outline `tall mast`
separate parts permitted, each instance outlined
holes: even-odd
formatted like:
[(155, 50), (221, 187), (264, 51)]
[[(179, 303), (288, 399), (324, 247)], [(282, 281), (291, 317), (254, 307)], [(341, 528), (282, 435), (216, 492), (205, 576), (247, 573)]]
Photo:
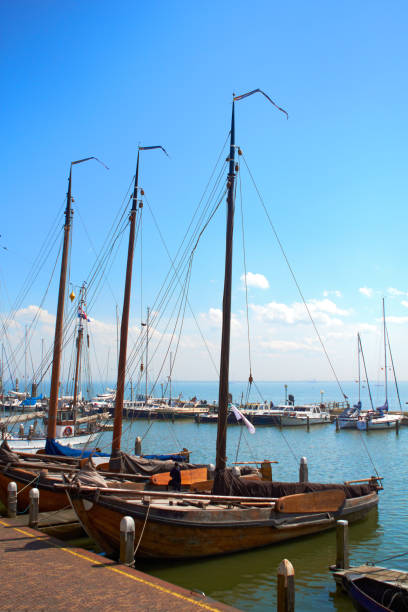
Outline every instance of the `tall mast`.
[(65, 217), (64, 234), (60, 278), (58, 301), (56, 320), (54, 343), (52, 368), (50, 394), (48, 414), (47, 439), (54, 439), (56, 434), (56, 420), (58, 404), (58, 395), (60, 378), (61, 360), (63, 337), (63, 326), (65, 295), (70, 236), (72, 217), (72, 209), (71, 205), (72, 199), (71, 193), (72, 181), (72, 166), (93, 159), (101, 161), (94, 157), (91, 157), (71, 162), (68, 182), (67, 201), (65, 213)]
[[(162, 146), (149, 146), (147, 147), (139, 147), (138, 151), (133, 196), (133, 201), (129, 219), (130, 223), (127, 263), (121, 326), (116, 395), (111, 457), (114, 458), (118, 456), (120, 451), (121, 443), (122, 422), (125, 378), (127, 347), (131, 289), (135, 233), (135, 226), (138, 197), (138, 189), (143, 196), (143, 190), (139, 188), (138, 183), (140, 150), (162, 149), (167, 156), (167, 153)], [(139, 204), (139, 208), (144, 207), (140, 199)]]
[(170, 351), (170, 360), (169, 383), (169, 404), (171, 407), (172, 391), (171, 387), (172, 379), (172, 354)]
[(148, 353), (149, 331), (149, 321), (150, 311), (149, 307), (147, 307), (146, 328), (146, 349), (145, 370), (145, 403), (147, 403), (148, 395)]
[(44, 393), (43, 392), (43, 364), (44, 346), (44, 338), (41, 338), (41, 375), (40, 394)]
[(260, 93), (274, 106), (288, 117), (287, 112), (276, 104), (271, 98), (260, 89), (257, 89), (238, 96), (233, 95), (230, 138), (230, 152), (227, 161), (229, 161), (229, 170), (227, 180), (227, 214), (226, 247), (223, 305), (221, 349), (219, 393), (218, 420), (216, 458), (216, 470), (219, 474), (226, 466), (226, 436), (228, 409), (229, 385), (230, 328), (231, 322), (231, 301), (232, 267), (233, 233), (235, 196), (235, 129), (234, 102), (250, 96), (256, 93)]
[(111, 457), (113, 458), (119, 455), (121, 444), (121, 440), (123, 409), (126, 362), (128, 333), (130, 304), (132, 276), (135, 233), (135, 227), (138, 196), (138, 184), (139, 166), (140, 150), (138, 150), (135, 179), (134, 184), (133, 200), (129, 218), (129, 224), (130, 222), (126, 275), (122, 314), (118, 366), (113, 433)]
[(232, 109), (230, 139), (229, 168), (227, 180), (227, 216), (226, 239), (225, 269), (223, 303), (222, 329), (220, 369), (218, 413), (218, 422), (216, 456), (216, 470), (221, 471), (225, 469), (226, 465), (226, 436), (228, 409), (229, 379), (230, 337), (231, 313), (232, 258), (235, 195), (234, 191), (235, 185), (235, 130), (234, 101), (232, 102)]
[(78, 390), (79, 372), (83, 334), (84, 329), (83, 324), (83, 319), (85, 299), (85, 284), (83, 284), (80, 291), (80, 297), (78, 315), (79, 319), (78, 332), (76, 344), (77, 346), (75, 372), (74, 384), (73, 403), (73, 408), (75, 408), (77, 403)]
[(64, 305), (65, 299), (67, 270), (72, 214), (71, 202), (72, 202), (71, 190), (72, 182), (72, 164), (71, 162), (68, 184), (67, 201), (65, 213), (65, 217), (64, 234), (60, 278), (58, 301), (55, 331), (52, 370), (49, 405), (47, 435), (47, 439), (54, 439), (56, 435), (56, 419), (58, 403), (58, 396), (60, 375), (63, 334)]
[(25, 392), (27, 392), (27, 345), (27, 325), (25, 325), (25, 342), (24, 361), (24, 380)]
[(387, 348), (386, 331), (385, 310), (385, 301), (383, 297), (382, 301), (383, 311), (383, 321), (384, 343), (384, 361), (385, 383), (385, 402), (387, 405), (388, 401), (388, 391), (387, 370)]
[(360, 356), (360, 337), (358, 332), (357, 336), (358, 354), (358, 402), (362, 401), (361, 400), (361, 375)]

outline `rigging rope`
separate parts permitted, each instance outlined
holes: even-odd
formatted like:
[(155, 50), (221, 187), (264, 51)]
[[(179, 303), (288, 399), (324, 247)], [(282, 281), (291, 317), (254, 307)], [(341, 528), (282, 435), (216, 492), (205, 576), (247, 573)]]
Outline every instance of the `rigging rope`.
[(328, 353), (322, 339), (304, 296), (282, 244), (270, 216), (260, 192), (243, 154), (242, 155), (243, 159), (262, 206), (267, 218), (289, 270), (306, 310), (325, 355), (340, 391), (344, 398), (345, 399), (349, 399), (348, 398), (343, 389)]

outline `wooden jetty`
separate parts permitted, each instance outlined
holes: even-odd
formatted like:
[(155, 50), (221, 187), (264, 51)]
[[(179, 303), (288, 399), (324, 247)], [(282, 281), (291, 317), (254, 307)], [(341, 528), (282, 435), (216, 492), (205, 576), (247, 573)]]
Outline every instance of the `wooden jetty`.
[(235, 608), (216, 602), (197, 592), (187, 590), (108, 559), (87, 550), (75, 547), (69, 547), (59, 540), (36, 530), (12, 523), (15, 519), (0, 519), (0, 551), (3, 575), (8, 577), (0, 582), (0, 600), (15, 611), (51, 609), (64, 612), (68, 609), (81, 609), (86, 610), (97, 609), (101, 612), (117, 609), (118, 605), (122, 611), (146, 610), (188, 612), (199, 610), (232, 612)]

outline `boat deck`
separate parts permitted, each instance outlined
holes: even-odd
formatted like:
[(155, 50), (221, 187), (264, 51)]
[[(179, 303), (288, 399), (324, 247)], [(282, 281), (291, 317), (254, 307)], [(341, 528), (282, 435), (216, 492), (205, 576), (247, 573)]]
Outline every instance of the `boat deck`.
[(15, 611), (38, 610), (49, 610), (64, 611), (71, 609), (109, 611), (120, 608), (121, 611), (148, 610), (163, 611), (223, 610), (227, 612), (235, 609), (207, 598), (199, 594), (168, 583), (80, 548), (64, 546), (63, 542), (25, 526), (20, 525), (21, 521), (14, 523), (14, 519), (0, 518), (0, 552), (3, 575), (8, 579), (0, 581), (0, 599), (2, 609), (11, 609)]
[(408, 591), (408, 573), (397, 570), (389, 569), (378, 566), (364, 565), (363, 566), (353, 567), (343, 570), (336, 570), (333, 574), (337, 584), (341, 585), (343, 581), (343, 576), (360, 574), (363, 577), (368, 577), (376, 580), (380, 582), (386, 582), (392, 584), (398, 585), (400, 588)]

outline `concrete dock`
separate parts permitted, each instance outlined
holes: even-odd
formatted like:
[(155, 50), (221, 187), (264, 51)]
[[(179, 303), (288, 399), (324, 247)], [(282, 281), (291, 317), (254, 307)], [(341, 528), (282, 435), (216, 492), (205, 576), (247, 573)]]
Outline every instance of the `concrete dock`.
[(142, 610), (167, 612), (173, 610), (178, 612), (201, 610), (231, 612), (235, 609), (194, 592), (179, 587), (115, 562), (89, 551), (79, 548), (66, 546), (62, 541), (26, 526), (21, 526), (21, 520), (0, 517), (0, 547), (1, 567), (0, 594), (0, 609), (17, 611), (30, 610), (49, 610), (64, 611), (71, 610), (127, 611)]

